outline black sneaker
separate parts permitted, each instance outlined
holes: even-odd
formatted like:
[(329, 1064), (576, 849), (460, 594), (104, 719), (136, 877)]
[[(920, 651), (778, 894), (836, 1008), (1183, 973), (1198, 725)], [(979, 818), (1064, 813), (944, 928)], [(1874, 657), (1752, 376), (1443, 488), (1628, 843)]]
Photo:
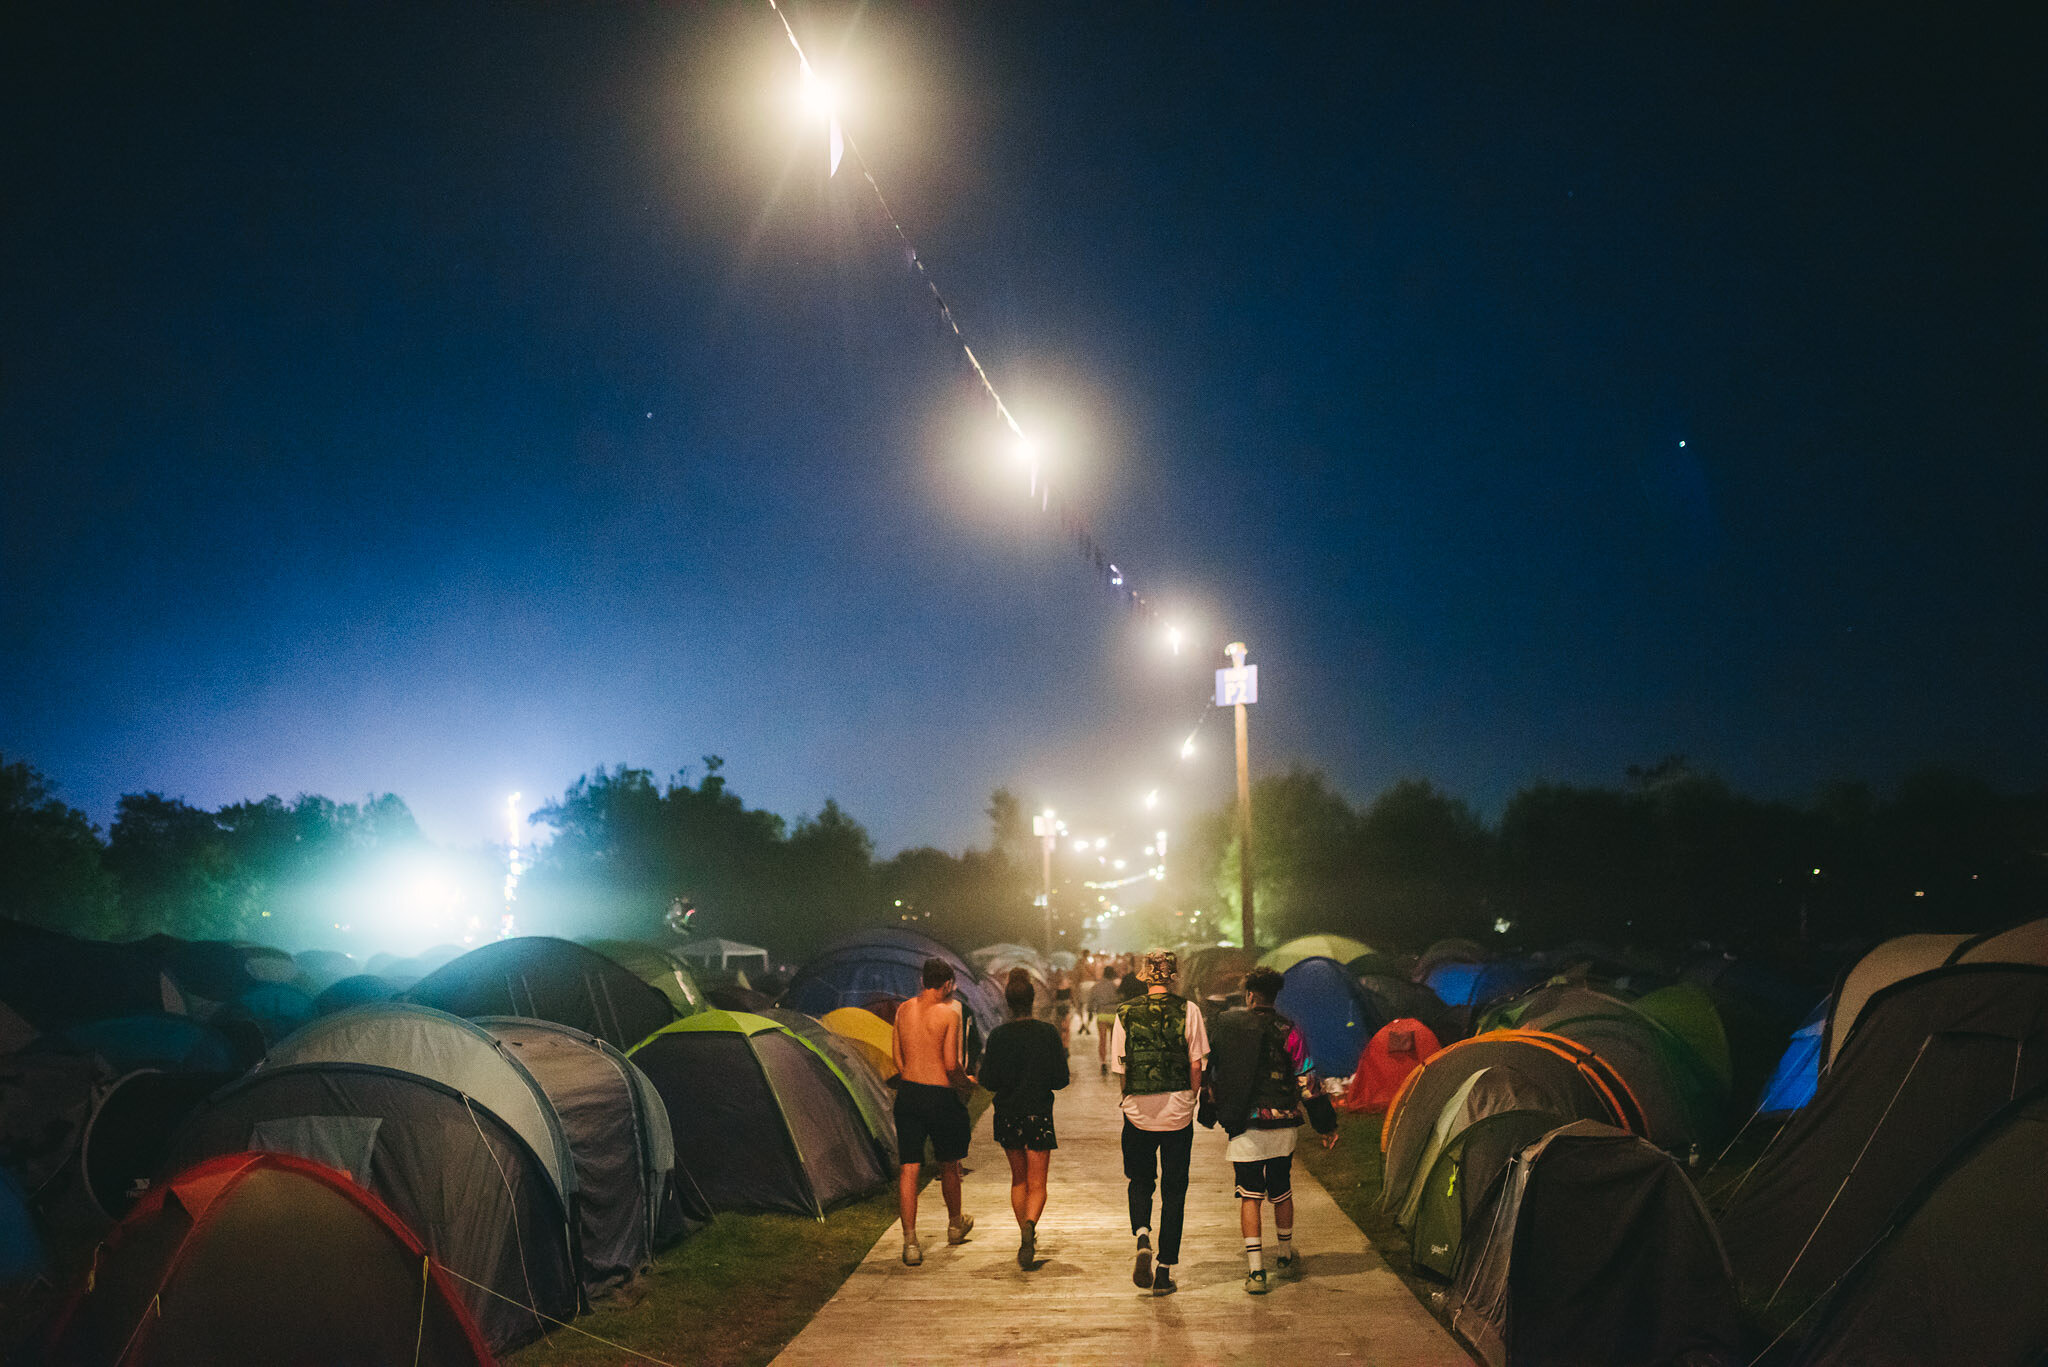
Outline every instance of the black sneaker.
[(1134, 1285), (1142, 1289), (1151, 1288), (1154, 1284), (1152, 1254), (1149, 1236), (1139, 1236), (1133, 1278)]
[(1023, 1270), (1031, 1271), (1035, 1263), (1035, 1221), (1025, 1221), (1022, 1225), (1020, 1233), (1020, 1243), (1017, 1255), (1017, 1262)]
[(1156, 1270), (1152, 1284), (1152, 1294), (1157, 1297), (1174, 1293), (1178, 1288), (1167, 1266), (1161, 1264)]

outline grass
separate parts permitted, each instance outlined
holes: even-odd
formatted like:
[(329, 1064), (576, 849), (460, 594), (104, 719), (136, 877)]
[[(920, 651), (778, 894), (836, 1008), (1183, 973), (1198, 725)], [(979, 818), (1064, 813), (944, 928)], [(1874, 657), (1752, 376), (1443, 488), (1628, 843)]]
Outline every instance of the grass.
[(1385, 1177), (1379, 1141), (1382, 1115), (1338, 1111), (1341, 1140), (1334, 1149), (1324, 1150), (1309, 1131), (1303, 1130), (1296, 1161), (1301, 1162), (1326, 1189), (1341, 1209), (1358, 1225), (1376, 1251), (1431, 1315), (1439, 1315), (1435, 1299), (1444, 1289), (1443, 1283), (1415, 1271), (1408, 1235), (1379, 1207)]
[[(884, 1192), (835, 1208), (822, 1222), (794, 1215), (720, 1213), (709, 1226), (657, 1257), (652, 1271), (627, 1291), (574, 1321), (576, 1330), (556, 1328), (546, 1339), (504, 1357), (514, 1367), (612, 1367), (635, 1360), (585, 1335), (596, 1336), (679, 1367), (758, 1367), (771, 1361), (833, 1295), (899, 1215), (893, 1180)], [(977, 1092), (969, 1111), (976, 1122), (992, 1098)], [(927, 1164), (924, 1180), (930, 1181), (937, 1169)]]

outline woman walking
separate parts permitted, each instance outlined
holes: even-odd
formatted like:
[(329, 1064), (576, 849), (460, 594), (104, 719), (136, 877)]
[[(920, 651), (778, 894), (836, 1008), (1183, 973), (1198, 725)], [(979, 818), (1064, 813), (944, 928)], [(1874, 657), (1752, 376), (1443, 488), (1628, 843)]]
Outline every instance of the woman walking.
[(1027, 1271), (1035, 1266), (1035, 1228), (1046, 1202), (1050, 1157), (1057, 1144), (1053, 1122), (1053, 1092), (1068, 1085), (1070, 1078), (1066, 1050), (1059, 1026), (1033, 1018), (1034, 984), (1028, 971), (1021, 967), (1012, 969), (1006, 982), (1005, 997), (1012, 1019), (991, 1032), (985, 1046), (979, 1080), (994, 1096), (994, 1139), (1005, 1151), (1011, 1171), (1011, 1202), (1021, 1232), (1017, 1263)]

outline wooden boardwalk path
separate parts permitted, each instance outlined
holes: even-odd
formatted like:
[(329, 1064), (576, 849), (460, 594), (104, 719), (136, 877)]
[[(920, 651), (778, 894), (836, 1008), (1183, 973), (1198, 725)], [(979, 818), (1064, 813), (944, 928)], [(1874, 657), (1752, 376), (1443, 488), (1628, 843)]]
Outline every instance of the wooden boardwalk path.
[[(892, 1225), (839, 1291), (775, 1361), (777, 1367), (878, 1367), (883, 1364), (1242, 1364), (1342, 1362), (1387, 1367), (1470, 1367), (1472, 1359), (1414, 1298), (1310, 1173), (1296, 1164), (1297, 1244), (1304, 1257), (1305, 1277), (1260, 1297), (1247, 1296), (1238, 1210), (1221, 1131), (1197, 1128), (1177, 1294), (1158, 1298), (1134, 1288), (1114, 1080), (1100, 1077), (1093, 1035), (1074, 1039), (1074, 1084), (1057, 1097), (1056, 1123), (1061, 1146), (1053, 1158), (1047, 1207), (1038, 1232), (1039, 1267), (1027, 1273), (1016, 1264), (1016, 1227), (1009, 1207), (1007, 1163), (990, 1138), (992, 1112), (982, 1116), (967, 1162), (964, 1209), (978, 1221), (968, 1243), (946, 1245), (944, 1205), (936, 1181), (925, 1189), (917, 1221), (926, 1261), (916, 1269), (900, 1263), (901, 1225)], [(1272, 1238), (1269, 1210), (1266, 1237), (1270, 1269)]]

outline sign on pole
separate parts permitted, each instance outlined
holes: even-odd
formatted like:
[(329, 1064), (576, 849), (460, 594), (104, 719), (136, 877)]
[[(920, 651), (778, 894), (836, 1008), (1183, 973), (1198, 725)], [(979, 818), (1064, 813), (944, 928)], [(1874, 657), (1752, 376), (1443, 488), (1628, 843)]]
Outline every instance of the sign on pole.
[(1248, 665), (1240, 667), (1215, 670), (1215, 705), (1221, 707), (1257, 703), (1257, 665)]

